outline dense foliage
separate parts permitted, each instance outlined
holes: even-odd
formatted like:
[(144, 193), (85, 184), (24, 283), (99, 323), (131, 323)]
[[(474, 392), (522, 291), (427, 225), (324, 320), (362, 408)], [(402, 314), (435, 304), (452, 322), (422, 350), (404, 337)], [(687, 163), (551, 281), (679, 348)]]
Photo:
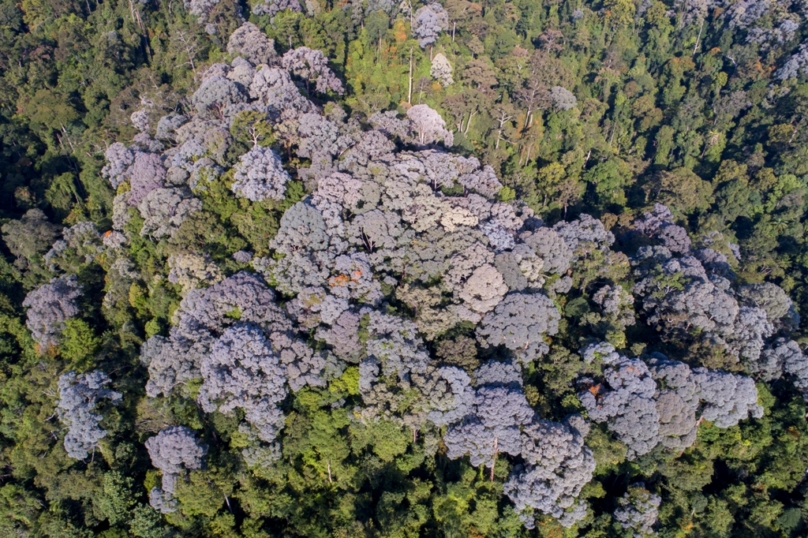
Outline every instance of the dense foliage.
[(808, 357), (804, 352), (808, 305), (808, 247), (803, 232), (808, 182), (808, 4), (798, 0), (549, 0), (409, 2), (296, 0), (91, 2), (0, 2), (0, 535), (33, 537), (306, 536), (803, 536), (808, 530)]

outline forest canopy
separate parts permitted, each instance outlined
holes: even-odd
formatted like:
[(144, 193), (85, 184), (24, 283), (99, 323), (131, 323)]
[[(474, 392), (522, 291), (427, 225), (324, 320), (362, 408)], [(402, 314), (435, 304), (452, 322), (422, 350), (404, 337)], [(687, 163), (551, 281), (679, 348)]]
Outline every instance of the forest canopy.
[(527, 0), (470, 2), (234, 0), (0, 2), (0, 535), (27, 537), (379, 537), (383, 536), (794, 537), (808, 533), (808, 338), (808, 247), (804, 238), (808, 176), (808, 4), (795, 0)]

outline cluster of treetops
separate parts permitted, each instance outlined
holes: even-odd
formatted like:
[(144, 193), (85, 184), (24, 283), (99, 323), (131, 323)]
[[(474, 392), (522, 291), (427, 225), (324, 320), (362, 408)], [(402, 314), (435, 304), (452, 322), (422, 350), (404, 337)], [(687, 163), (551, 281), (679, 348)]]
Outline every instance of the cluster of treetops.
[(504, 536), (671, 537), (797, 537), (808, 532), (808, 355), (804, 354), (808, 260), (803, 228), (808, 180), (808, 3), (800, 0), (549, 0), (412, 2), (296, 0), (80, 1), (0, 1), (0, 535), (25, 537)]

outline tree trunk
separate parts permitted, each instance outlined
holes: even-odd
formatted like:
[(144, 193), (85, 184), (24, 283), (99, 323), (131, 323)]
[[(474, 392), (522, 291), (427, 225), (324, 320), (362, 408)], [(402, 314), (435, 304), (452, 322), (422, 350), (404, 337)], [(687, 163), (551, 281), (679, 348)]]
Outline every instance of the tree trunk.
[(411, 104), (412, 89), (413, 73), (413, 48), (411, 48), (410, 53), (409, 69), (408, 90), (408, 104)]
[[(800, 123), (796, 123), (798, 124), (794, 127), (794, 130), (789, 140), (789, 144), (792, 143), (797, 134), (799, 129)], [(793, 121), (792, 124), (793, 126)]]
[(467, 123), (466, 126), (466, 128), (463, 134), (466, 136), (470, 127), (471, 121), (474, 115), (474, 112), (471, 112)]
[(696, 53), (699, 45), (704, 25), (704, 19), (702, 19), (700, 28), (698, 36), (695, 44), (694, 46), (693, 55), (694, 57)]
[(496, 437), (494, 440), (494, 450), (493, 459), (490, 472), (490, 481), (492, 482), (494, 481), (494, 477), (495, 467), (498, 451), (498, 440)]

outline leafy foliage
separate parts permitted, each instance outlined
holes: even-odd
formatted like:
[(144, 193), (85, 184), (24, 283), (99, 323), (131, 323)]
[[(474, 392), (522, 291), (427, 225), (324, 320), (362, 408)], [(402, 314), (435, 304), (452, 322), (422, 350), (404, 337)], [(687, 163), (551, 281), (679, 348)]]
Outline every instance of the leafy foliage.
[(58, 3), (0, 1), (0, 488), (0, 534), (12, 536), (561, 536), (803, 536), (806, 530), (808, 360), (805, 355), (806, 259), (806, 14), (800, 2), (623, 0), (530, 2), (250, 1)]

